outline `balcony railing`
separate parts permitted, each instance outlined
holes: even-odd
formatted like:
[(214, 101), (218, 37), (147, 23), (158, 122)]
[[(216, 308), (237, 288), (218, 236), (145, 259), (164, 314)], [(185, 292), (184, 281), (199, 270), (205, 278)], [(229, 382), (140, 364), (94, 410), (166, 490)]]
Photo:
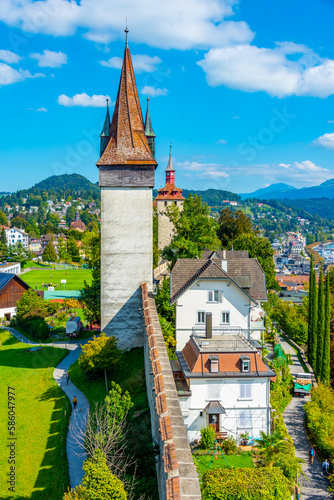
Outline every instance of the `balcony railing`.
[(247, 329), (242, 332), (236, 332), (236, 331), (228, 333), (222, 331), (218, 334), (213, 334), (212, 338), (206, 338), (204, 331), (203, 331), (202, 335), (194, 332), (191, 336), (201, 351), (211, 351), (209, 352), (218, 351), (252, 351), (261, 349), (261, 345), (255, 340), (246, 335)]
[[(242, 328), (237, 326), (220, 326), (216, 327), (212, 327), (212, 334), (213, 336), (218, 335), (241, 335), (247, 339), (249, 339), (251, 331), (251, 330)], [(192, 332), (197, 335), (201, 336), (205, 335), (206, 330), (205, 326), (197, 326), (192, 328)]]

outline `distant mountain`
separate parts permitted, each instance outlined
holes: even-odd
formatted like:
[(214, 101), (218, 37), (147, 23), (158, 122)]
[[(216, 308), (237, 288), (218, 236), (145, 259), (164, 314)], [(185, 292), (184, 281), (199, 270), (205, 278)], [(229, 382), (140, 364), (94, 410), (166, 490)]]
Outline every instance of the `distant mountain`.
[(276, 183), (264, 188), (259, 189), (251, 193), (240, 193), (241, 199), (252, 198), (279, 198), (281, 193), (285, 193), (288, 191), (296, 190), (296, 188), (287, 184), (283, 183)]
[[(209, 189), (204, 191), (198, 190), (191, 190), (183, 189), (183, 195), (186, 199), (190, 193), (194, 195), (201, 196), (203, 202), (208, 204), (208, 206), (213, 207), (218, 206), (222, 206), (223, 200), (236, 201), (240, 201), (241, 197), (238, 194), (227, 191), (215, 189)], [(153, 193), (154, 198), (158, 195), (158, 190), (154, 188)]]
[[(271, 186), (284, 186), (284, 184), (279, 184), (273, 185), (268, 187), (263, 190), (258, 190), (253, 193), (246, 195), (249, 197), (255, 198), (263, 200), (276, 199), (299, 200), (303, 199), (320, 198), (327, 198), (334, 199), (334, 179), (331, 179), (319, 185), (306, 188), (297, 189), (290, 186), (288, 186), (289, 189), (270, 190)], [(243, 193), (242, 197), (244, 198), (247, 196)], [(270, 189), (266, 192), (265, 192), (265, 189)]]
[(48, 178), (34, 185), (32, 189), (36, 188), (36, 189), (48, 191), (52, 190), (56, 191), (60, 191), (71, 190), (77, 192), (91, 190), (95, 192), (99, 190), (98, 186), (89, 181), (88, 179), (81, 175), (77, 174), (64, 174), (62, 175), (55, 175)]

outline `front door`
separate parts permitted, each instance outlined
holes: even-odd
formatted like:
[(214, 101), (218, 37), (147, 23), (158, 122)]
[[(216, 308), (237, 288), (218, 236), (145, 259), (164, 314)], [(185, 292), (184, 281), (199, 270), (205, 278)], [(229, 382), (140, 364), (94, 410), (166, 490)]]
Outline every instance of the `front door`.
[(209, 424), (218, 434), (219, 430), (219, 414), (210, 414), (208, 415), (209, 419)]
[(6, 320), (9, 321), (10, 321), (11, 317), (11, 313), (7, 313), (5, 314), (4, 315)]

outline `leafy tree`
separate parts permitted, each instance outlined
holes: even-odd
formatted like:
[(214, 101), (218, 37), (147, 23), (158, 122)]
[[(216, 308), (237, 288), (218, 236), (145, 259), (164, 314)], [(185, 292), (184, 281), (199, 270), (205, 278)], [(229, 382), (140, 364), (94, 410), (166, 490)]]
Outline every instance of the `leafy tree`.
[(11, 261), (19, 262), (24, 265), (26, 261), (31, 260), (32, 256), (31, 252), (23, 247), (22, 241), (18, 241), (15, 245), (10, 245), (8, 248), (8, 259)]
[(310, 278), (309, 299), (309, 319), (308, 342), (308, 360), (314, 370), (316, 367), (317, 339), (317, 293), (316, 272), (313, 266), (313, 259), (311, 258)]
[(85, 305), (85, 314), (87, 319), (90, 323), (95, 322), (100, 323), (101, 312), (100, 291), (100, 236), (94, 236), (90, 242), (90, 252), (89, 267), (92, 272), (92, 281), (91, 285), (84, 281), (84, 286), (81, 291), (79, 300)]
[(208, 426), (203, 427), (200, 429), (201, 435), (201, 448), (205, 449), (209, 449), (212, 445), (216, 436), (215, 430), (212, 426), (208, 425)]
[(71, 260), (76, 263), (80, 262), (80, 254), (79, 249), (77, 245), (77, 240), (73, 237), (69, 237), (67, 241), (67, 250)]
[(169, 261), (172, 268), (178, 258), (190, 258), (201, 257), (205, 247), (214, 250), (219, 248), (220, 242), (216, 234), (216, 222), (210, 215), (210, 211), (207, 204), (203, 204), (200, 196), (189, 194), (188, 198), (184, 201), (183, 210), (176, 206), (172, 206), (168, 207), (167, 214), (174, 225), (175, 233), (171, 242), (162, 252), (162, 257)]
[(22, 296), (17, 303), (16, 316), (19, 323), (23, 324), (27, 324), (35, 320), (40, 318), (44, 319), (47, 313), (44, 301), (40, 295), (32, 289), (28, 289)]
[(76, 210), (75, 210), (74, 206), (70, 206), (66, 213), (66, 223), (67, 223), (69, 227), (72, 221), (73, 222), (75, 219), (76, 214)]
[(330, 292), (329, 279), (329, 275), (327, 272), (326, 279), (326, 283), (325, 306), (324, 334), (323, 352), (322, 361), (321, 379), (324, 384), (329, 384), (330, 374)]
[(123, 483), (115, 475), (111, 473), (107, 465), (107, 459), (101, 450), (96, 450), (93, 456), (84, 462), (83, 469), (85, 473), (83, 480), (83, 484), (65, 493), (63, 499), (66, 500), (127, 500), (127, 495)]
[(250, 258), (257, 258), (265, 273), (266, 277), (266, 287), (272, 289), (277, 289), (277, 283), (275, 277), (276, 276), (273, 258), (274, 251), (268, 239), (260, 237), (253, 233), (243, 233), (234, 240), (233, 246), (234, 250), (248, 250)]
[(6, 260), (8, 256), (8, 252), (7, 241), (5, 230), (3, 227), (0, 234), (0, 260)]
[(168, 321), (175, 327), (175, 305), (169, 305), (170, 297), (170, 278), (167, 278), (162, 282), (162, 286), (158, 290), (156, 298), (156, 304), (158, 313)]
[(0, 226), (3, 225), (8, 226), (8, 221), (6, 215), (5, 216), (4, 212), (0, 211)]
[(108, 337), (103, 333), (97, 337), (94, 335), (93, 340), (90, 341), (82, 347), (82, 352), (79, 358), (79, 364), (85, 373), (94, 376), (99, 376), (105, 372), (106, 370), (113, 371), (117, 369), (120, 363), (122, 355), (122, 351), (117, 346), (118, 340), (114, 336)]
[(254, 233), (253, 225), (249, 217), (244, 214), (241, 210), (236, 210), (234, 213), (229, 207), (222, 209), (218, 222), (218, 227), (217, 234), (221, 242), (223, 248), (231, 248), (235, 239), (239, 236), (246, 233)]
[(324, 342), (324, 330), (325, 322), (324, 324), (325, 319), (324, 314), (324, 293), (323, 270), (322, 263), (320, 269), (318, 292), (318, 315), (317, 320), (318, 324), (317, 325), (317, 342), (316, 365), (316, 369), (315, 371), (318, 378), (322, 377), (321, 376), (322, 363)]
[(66, 261), (67, 257), (68, 259), (67, 251), (66, 242), (64, 238), (62, 237), (61, 236), (58, 240), (58, 257), (60, 261)]
[(56, 262), (57, 258), (57, 254), (56, 252), (52, 241), (49, 241), (49, 242), (46, 246), (43, 252), (42, 257), (43, 262)]
[(120, 386), (113, 381), (111, 383), (111, 388), (108, 395), (105, 399), (107, 410), (109, 416), (110, 422), (113, 424), (120, 425), (126, 418), (130, 409), (134, 406), (130, 395), (127, 390), (122, 395), (122, 390)]
[(280, 431), (276, 431), (272, 433), (266, 433), (260, 430), (260, 438), (256, 440), (258, 446), (257, 450), (261, 456), (264, 461), (265, 465), (271, 467), (274, 465), (276, 456), (282, 452), (284, 453), (287, 449), (287, 442), (284, 437)]

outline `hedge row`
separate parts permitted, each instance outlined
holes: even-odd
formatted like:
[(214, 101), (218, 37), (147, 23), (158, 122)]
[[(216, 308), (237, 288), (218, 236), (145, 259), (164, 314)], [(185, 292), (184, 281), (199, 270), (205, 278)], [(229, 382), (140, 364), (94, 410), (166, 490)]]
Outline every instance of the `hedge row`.
[(212, 470), (205, 473), (203, 477), (203, 485), (202, 496), (203, 500), (291, 500), (291, 488), (288, 480), (283, 474), (280, 468), (274, 467), (265, 467), (263, 468), (245, 469), (241, 468), (229, 469), (225, 468)]
[(307, 418), (308, 425), (312, 432), (315, 438), (317, 446), (322, 453), (333, 460), (334, 460), (334, 395), (331, 388), (320, 383), (319, 386), (312, 389), (312, 400), (310, 401), (304, 406)]

